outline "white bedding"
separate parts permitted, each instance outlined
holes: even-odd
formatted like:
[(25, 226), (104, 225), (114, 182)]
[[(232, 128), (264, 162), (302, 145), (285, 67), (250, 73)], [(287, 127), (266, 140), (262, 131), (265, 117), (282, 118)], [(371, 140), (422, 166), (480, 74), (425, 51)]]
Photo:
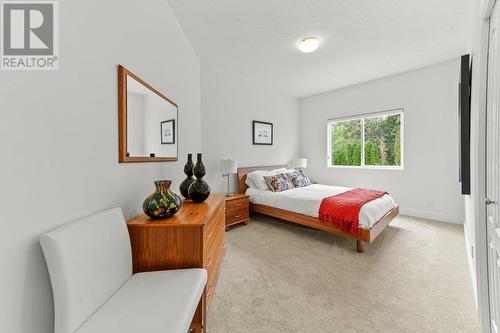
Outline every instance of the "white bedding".
[[(318, 217), (318, 212), (321, 201), (326, 197), (342, 193), (351, 189), (346, 187), (313, 184), (305, 187), (292, 189), (281, 192), (264, 191), (253, 188), (248, 188), (245, 194), (249, 195), (250, 202), (269, 206), (313, 217)], [(360, 227), (369, 229), (390, 210), (395, 207), (395, 203), (392, 197), (387, 194), (379, 198), (369, 202), (362, 206), (359, 215), (359, 221)]]

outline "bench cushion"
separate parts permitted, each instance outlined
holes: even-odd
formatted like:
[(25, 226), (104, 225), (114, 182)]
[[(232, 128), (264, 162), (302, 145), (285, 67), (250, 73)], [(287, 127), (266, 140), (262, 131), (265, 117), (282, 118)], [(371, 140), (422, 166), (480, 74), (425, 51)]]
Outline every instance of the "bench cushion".
[(168, 333), (187, 333), (207, 280), (206, 269), (188, 269), (183, 270), (159, 271), (134, 274), (109, 300), (78, 329), (76, 333)]

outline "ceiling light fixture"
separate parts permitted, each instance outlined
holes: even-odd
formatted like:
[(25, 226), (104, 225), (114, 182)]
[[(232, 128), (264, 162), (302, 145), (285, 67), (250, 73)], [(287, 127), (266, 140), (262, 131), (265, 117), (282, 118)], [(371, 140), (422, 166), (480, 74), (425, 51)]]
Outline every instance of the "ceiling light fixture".
[(315, 51), (318, 47), (320, 43), (319, 39), (315, 37), (306, 37), (299, 41), (298, 45), (297, 46), (300, 51), (304, 53), (310, 53)]

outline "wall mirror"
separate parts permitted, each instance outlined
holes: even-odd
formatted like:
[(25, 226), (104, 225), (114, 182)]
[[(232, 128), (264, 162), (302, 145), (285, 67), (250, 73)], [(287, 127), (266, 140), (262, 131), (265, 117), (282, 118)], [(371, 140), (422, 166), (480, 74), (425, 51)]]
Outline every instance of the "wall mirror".
[(118, 69), (119, 111), (119, 162), (154, 162), (177, 161), (178, 153), (178, 105), (124, 67), (120, 65)]

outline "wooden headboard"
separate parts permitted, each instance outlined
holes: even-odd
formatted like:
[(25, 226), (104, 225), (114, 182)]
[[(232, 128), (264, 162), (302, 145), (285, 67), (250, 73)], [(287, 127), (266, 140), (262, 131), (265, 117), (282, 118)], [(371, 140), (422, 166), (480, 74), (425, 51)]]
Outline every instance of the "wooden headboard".
[(245, 194), (246, 191), (248, 187), (245, 182), (246, 181), (246, 177), (248, 173), (258, 170), (272, 170), (280, 168), (286, 168), (289, 166), (285, 165), (275, 165), (271, 166), (260, 166), (248, 167), (238, 168), (237, 170), (239, 182), (239, 193)]

